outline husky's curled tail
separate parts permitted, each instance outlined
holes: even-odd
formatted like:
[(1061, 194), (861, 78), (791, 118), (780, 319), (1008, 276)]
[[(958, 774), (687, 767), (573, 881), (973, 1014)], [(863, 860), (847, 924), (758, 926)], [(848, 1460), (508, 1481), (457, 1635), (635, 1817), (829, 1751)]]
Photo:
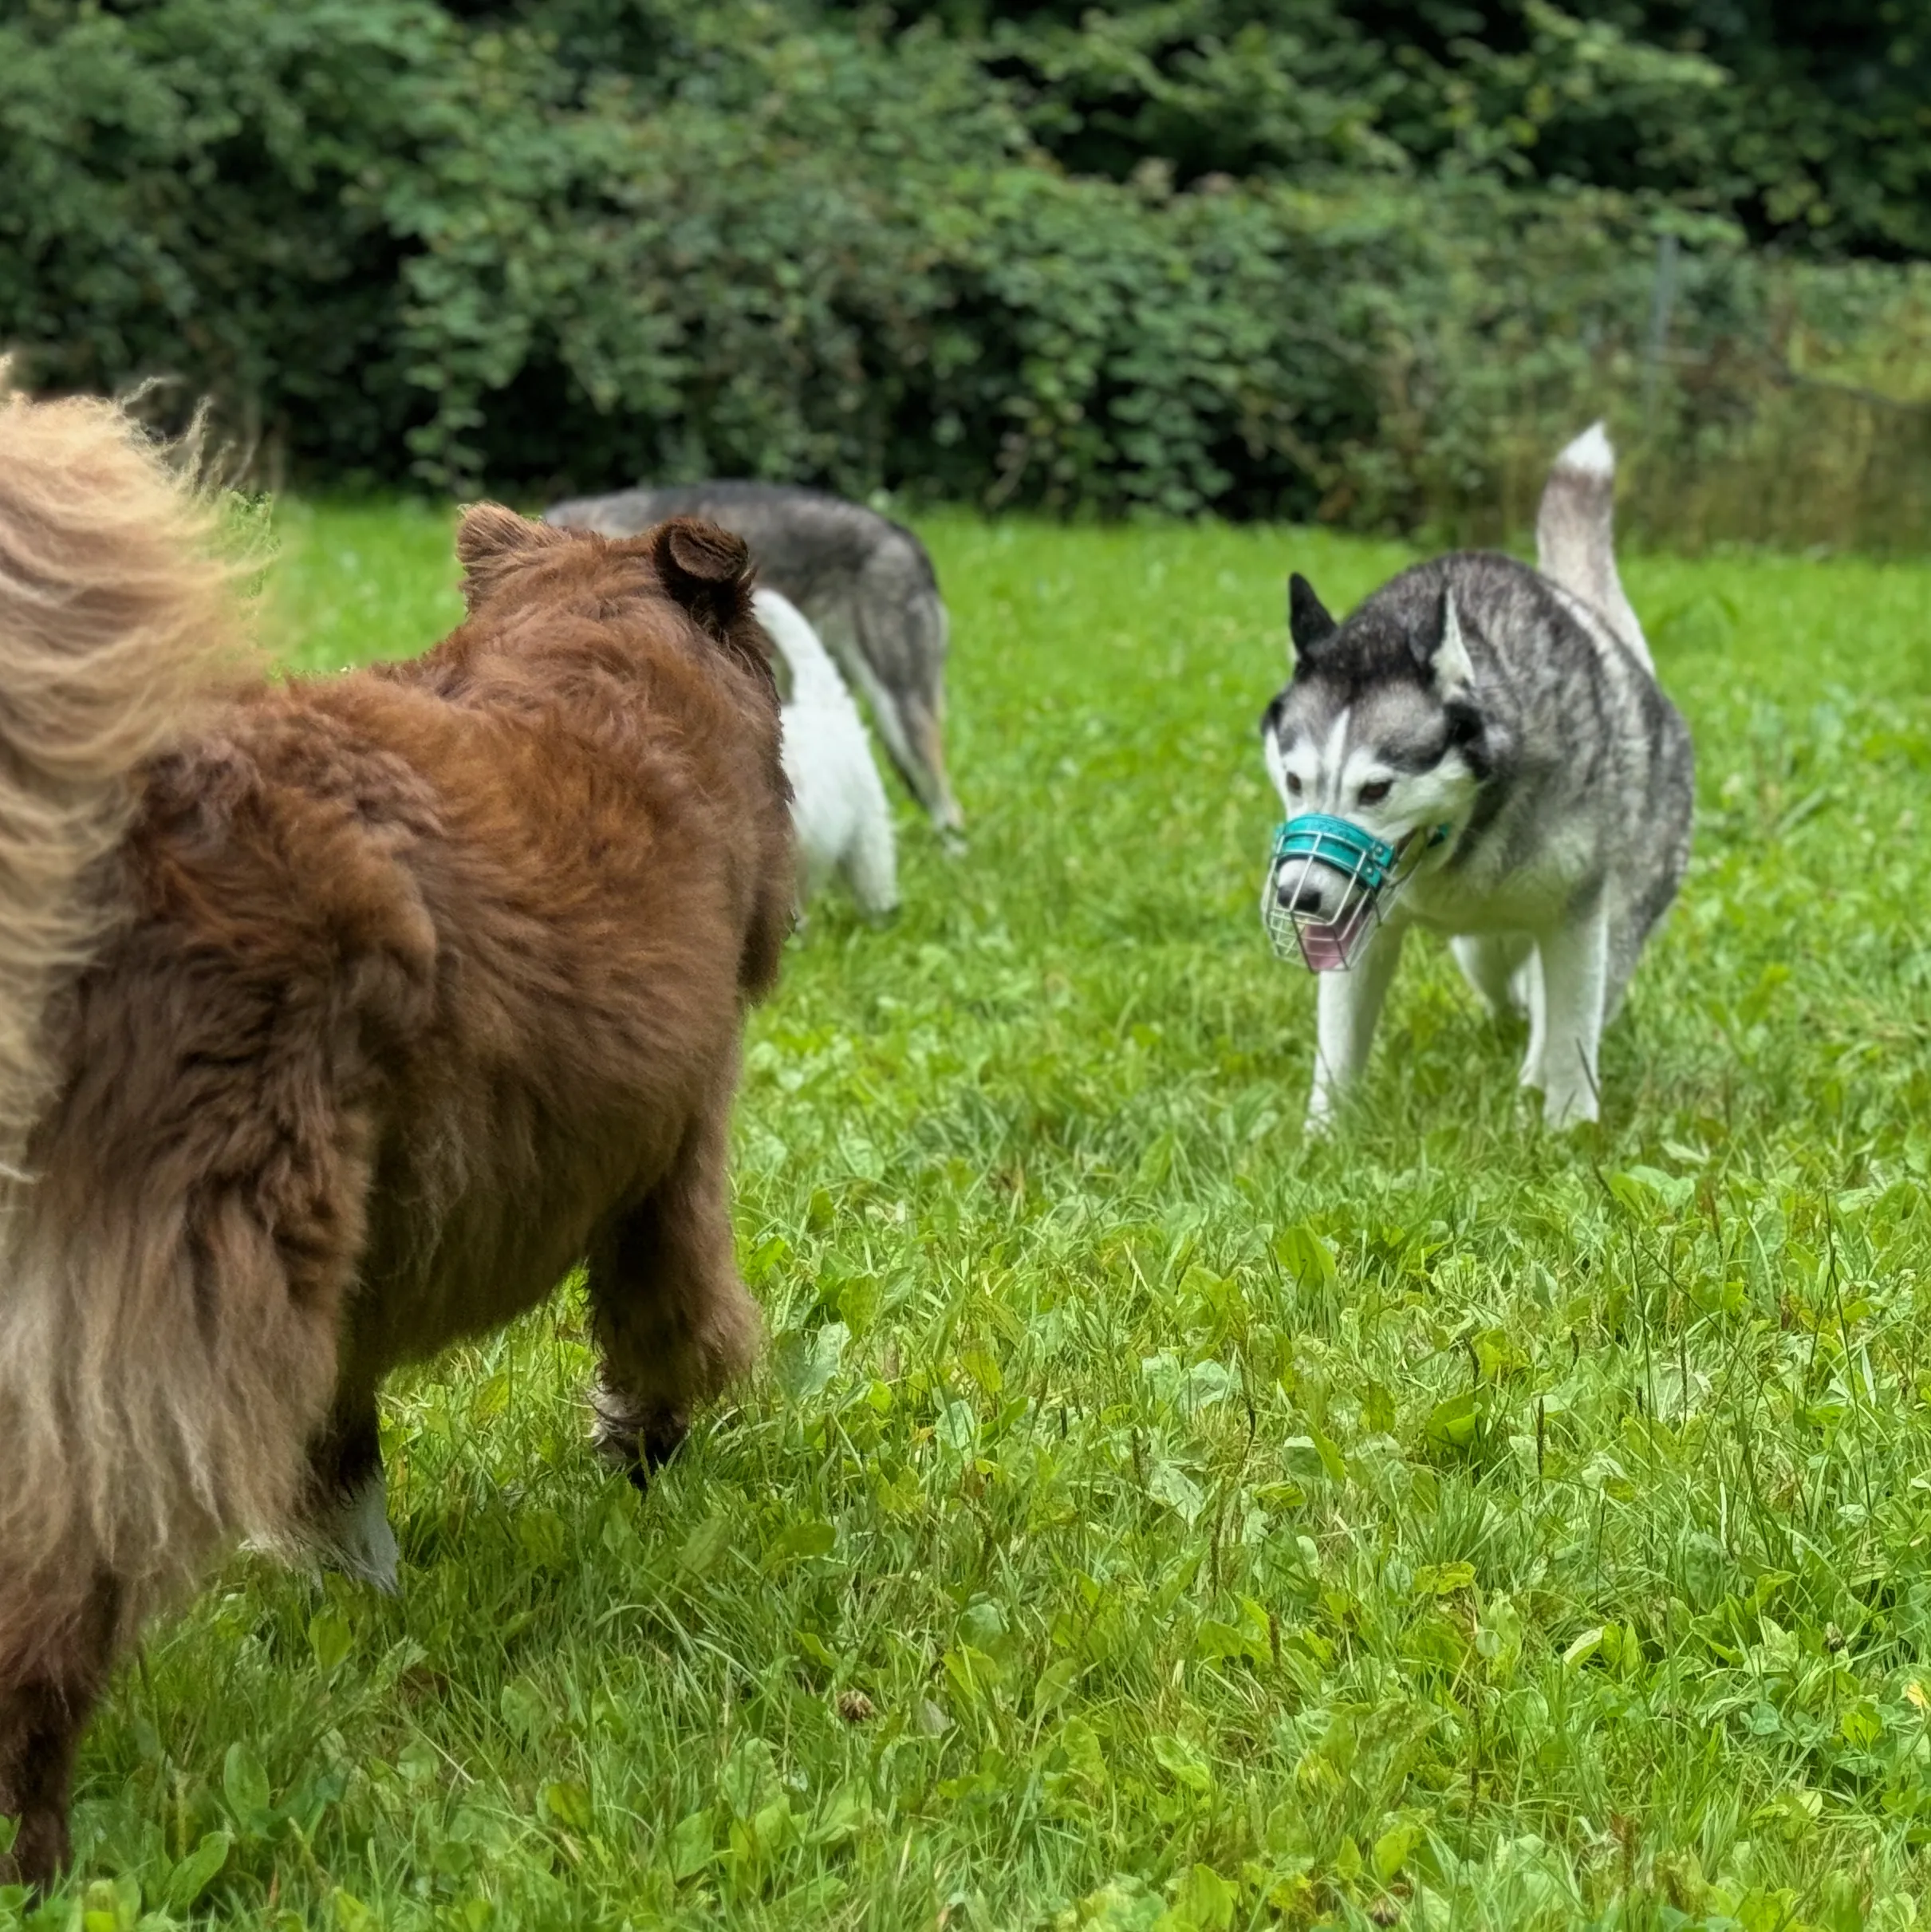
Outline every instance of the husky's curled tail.
[[(138, 805), (142, 767), (181, 737), (240, 661), (240, 624), (213, 537), (217, 511), (120, 408), (97, 400), (33, 404), (13, 391), (0, 361), (0, 1810), (27, 1812), (14, 1862), (26, 1871), (44, 1864), (45, 1847), (33, 1843), (37, 1780), (61, 1768), (34, 1753), (58, 1706), (92, 1697), (95, 1686), (67, 1680), (59, 1661), (73, 1648), (98, 1651), (97, 1624), (117, 1622), (166, 1579), (167, 1476), (194, 1452), (178, 1435), (164, 1390), (181, 1345), (175, 1301), (142, 1295), (139, 1256), (117, 1250), (112, 1229), (90, 1229), (91, 1258), (51, 1229), (73, 1224), (57, 1182), (39, 1173), (36, 1138), (64, 1080), (63, 1050), (81, 975), (132, 909), (120, 854)], [(127, 1292), (93, 1291), (111, 1274)]]
[(1625, 593), (1617, 567), (1614, 542), (1614, 451), (1600, 420), (1569, 443), (1556, 456), (1539, 503), (1536, 528), (1539, 571), (1599, 613), (1653, 676), (1655, 666), (1641, 625)]

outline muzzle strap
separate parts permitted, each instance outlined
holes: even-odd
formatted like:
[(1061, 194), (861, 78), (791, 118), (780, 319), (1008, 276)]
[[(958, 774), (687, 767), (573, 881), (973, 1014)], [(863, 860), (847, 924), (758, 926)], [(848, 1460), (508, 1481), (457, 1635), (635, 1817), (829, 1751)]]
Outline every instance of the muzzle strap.
[(1399, 855), (1396, 847), (1378, 839), (1351, 822), (1330, 814), (1303, 814), (1281, 825), (1275, 835), (1274, 858), (1276, 865), (1294, 858), (1322, 864), (1335, 871), (1358, 879), (1368, 890), (1379, 892), (1393, 873)]

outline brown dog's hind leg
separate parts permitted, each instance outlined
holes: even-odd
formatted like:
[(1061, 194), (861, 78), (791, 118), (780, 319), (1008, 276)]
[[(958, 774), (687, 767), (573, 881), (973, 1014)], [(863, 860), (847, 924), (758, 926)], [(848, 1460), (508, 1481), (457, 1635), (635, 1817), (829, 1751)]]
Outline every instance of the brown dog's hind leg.
[(69, 1862), (71, 1851), (68, 1816), (74, 1761), (81, 1733), (106, 1683), (117, 1639), (123, 1591), (113, 1578), (103, 1573), (89, 1588), (80, 1607), (55, 1634), (37, 1638), (32, 1654), (0, 1678), (0, 1816), (16, 1819), (18, 1830), (10, 1854), (0, 1855), (0, 1883), (23, 1883), (36, 1891), (49, 1888)]
[(667, 1176), (643, 1202), (606, 1224), (593, 1244), (587, 1269), (594, 1330), (604, 1358), (595, 1400), (597, 1448), (642, 1488), (650, 1470), (669, 1458), (684, 1437), (695, 1405), (715, 1394), (755, 1356), (762, 1327), (760, 1313), (735, 1272), (725, 1169), (723, 1109), (696, 1126)]

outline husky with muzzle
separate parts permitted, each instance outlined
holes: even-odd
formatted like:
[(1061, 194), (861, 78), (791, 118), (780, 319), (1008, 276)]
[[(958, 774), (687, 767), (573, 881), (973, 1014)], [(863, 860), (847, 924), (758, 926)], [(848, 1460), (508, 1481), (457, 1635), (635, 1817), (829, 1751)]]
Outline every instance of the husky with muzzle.
[(1561, 1128), (1598, 1117), (1598, 1035), (1618, 1008), (1645, 939), (1671, 902), (1687, 865), (1693, 798), (1693, 752), (1686, 724), (1659, 688), (1645, 636), (1621, 586), (1613, 546), (1614, 451), (1598, 424), (1561, 451), (1546, 486), (1538, 518), (1538, 570), (1496, 554), (1458, 553), (1405, 571), (1338, 624), (1303, 577), (1290, 580), (1294, 674), (1263, 717), (1263, 756), (1289, 815), (1277, 834), (1261, 910), (1277, 950), (1320, 973), (1318, 1049), (1307, 1123), (1318, 1131), (1363, 1067), (1407, 926), (1416, 923), (1445, 933), (1468, 980), (1491, 1008), (1525, 1011), (1531, 1033), (1520, 1083), (1543, 1093), (1544, 1122)]

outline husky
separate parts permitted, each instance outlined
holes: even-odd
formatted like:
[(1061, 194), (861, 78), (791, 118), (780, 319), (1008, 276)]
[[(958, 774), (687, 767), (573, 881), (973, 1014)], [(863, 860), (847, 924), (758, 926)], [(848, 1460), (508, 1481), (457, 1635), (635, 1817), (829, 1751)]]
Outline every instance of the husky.
[(715, 481), (685, 486), (649, 487), (556, 503), (546, 512), (546, 521), (617, 536), (636, 534), (674, 515), (698, 516), (738, 534), (751, 546), (761, 581), (789, 598), (819, 631), (849, 684), (864, 696), (895, 767), (943, 834), (956, 835), (964, 822), (948, 777), (942, 740), (949, 621), (929, 555), (915, 534), (865, 507), (826, 492), (747, 481)]
[(1688, 863), (1693, 800), (1693, 749), (1685, 723), (1659, 688), (1646, 639), (1620, 583), (1613, 544), (1614, 451), (1598, 423), (1557, 456), (1538, 511), (1538, 569), (1497, 554), (1458, 553), (1407, 570), (1338, 623), (1303, 576), (1293, 576), (1288, 594), (1294, 672), (1261, 720), (1264, 760), (1287, 812), (1263, 903), (1271, 930), (1291, 921), (1308, 963), (1322, 971), (1309, 1129), (1321, 1131), (1362, 1070), (1407, 927), (1419, 924), (1445, 934), (1465, 976), (1490, 1010), (1525, 1011), (1530, 1035), (1519, 1081), (1542, 1094), (1544, 1124), (1562, 1129), (1598, 1118), (1598, 1035), (1618, 1010), (1645, 941), (1673, 899)]
[(862, 911), (874, 919), (887, 917), (898, 909), (895, 838), (886, 795), (857, 708), (818, 633), (789, 598), (762, 585), (753, 593), (754, 609), (782, 664), (788, 692), (781, 711), (782, 762), (792, 791), (791, 812), (798, 849), (801, 905), (817, 893), (834, 873), (841, 876)]

